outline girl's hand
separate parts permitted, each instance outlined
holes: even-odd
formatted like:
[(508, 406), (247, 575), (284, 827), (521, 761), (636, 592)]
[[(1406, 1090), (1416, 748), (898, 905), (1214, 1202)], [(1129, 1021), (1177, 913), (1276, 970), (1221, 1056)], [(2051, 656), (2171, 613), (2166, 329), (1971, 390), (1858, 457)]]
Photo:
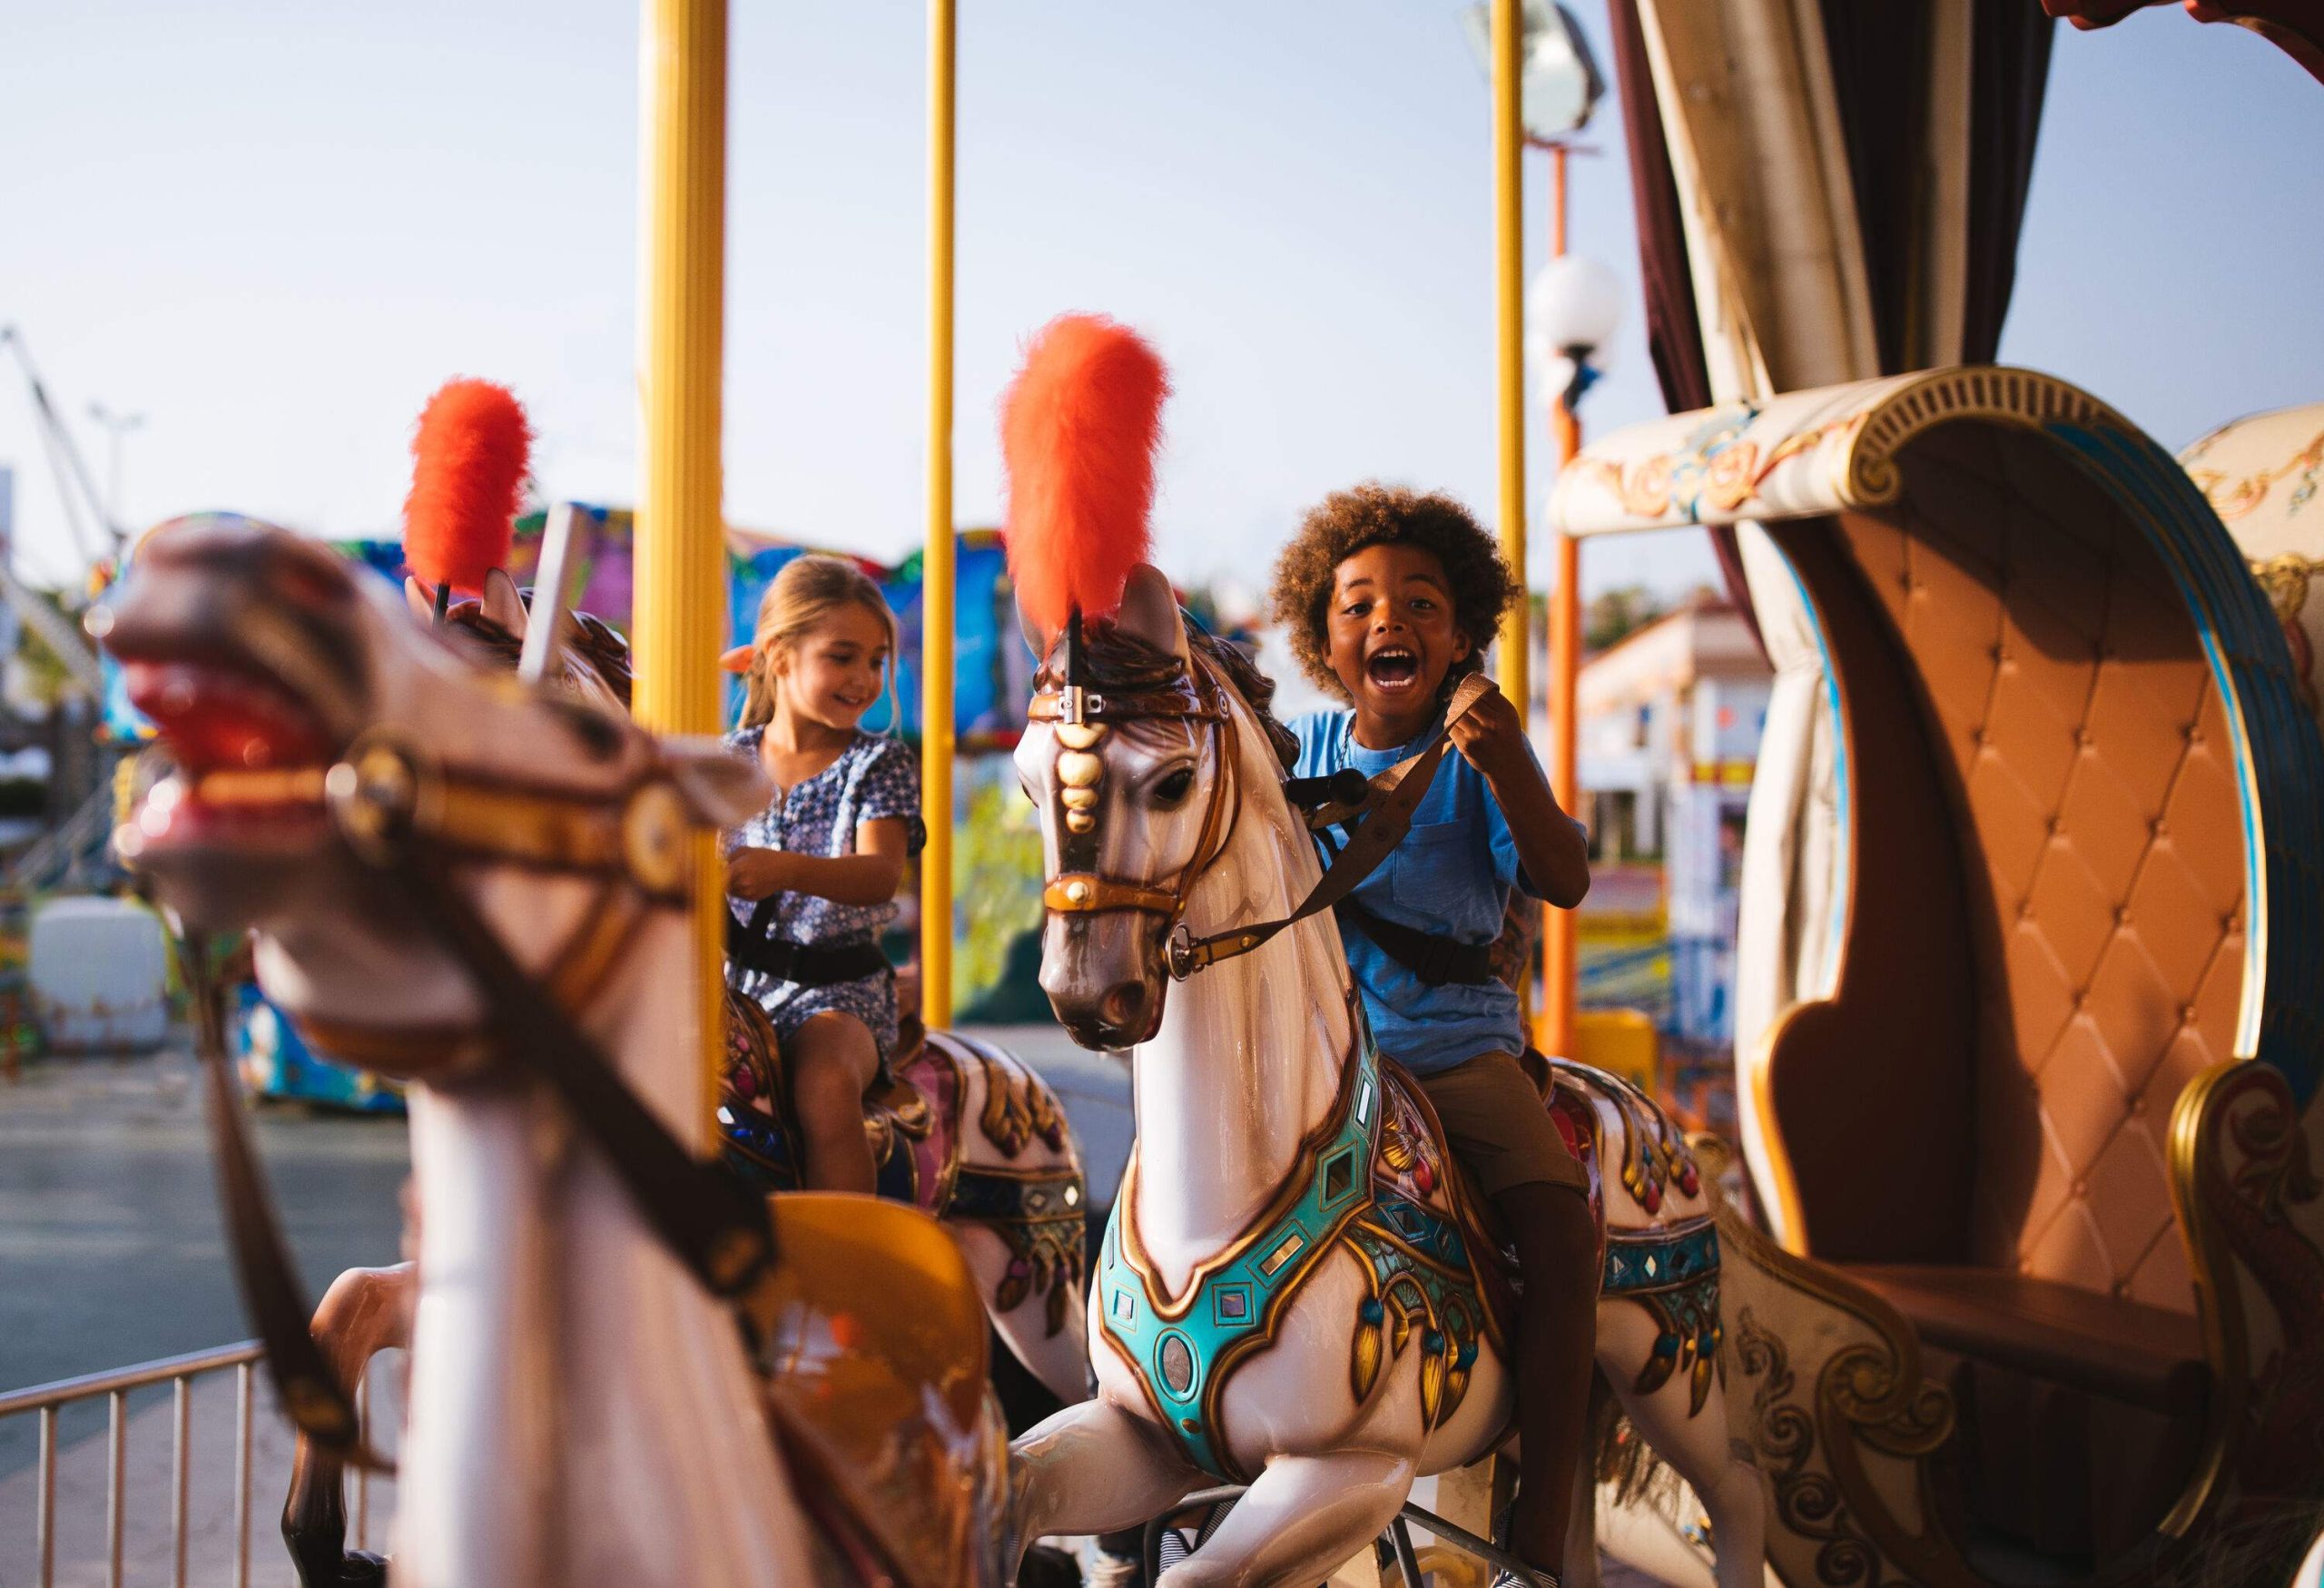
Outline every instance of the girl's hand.
[(730, 894), (754, 902), (782, 892), (793, 891), (793, 856), (783, 851), (762, 848), (748, 847), (738, 849), (728, 858), (727, 891)]
[(1479, 698), (1465, 714), (1449, 724), (1448, 735), (1462, 757), (1489, 781), (1529, 764), (1523, 726), (1513, 703), (1495, 688)]

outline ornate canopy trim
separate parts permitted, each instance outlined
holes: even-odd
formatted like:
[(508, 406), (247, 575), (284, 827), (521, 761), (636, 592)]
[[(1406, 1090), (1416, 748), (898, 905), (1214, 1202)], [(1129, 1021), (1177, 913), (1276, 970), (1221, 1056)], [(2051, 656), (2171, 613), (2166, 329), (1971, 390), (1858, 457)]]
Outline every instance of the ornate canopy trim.
[(2257, 561), (2282, 553), (2312, 554), (2324, 537), (2324, 500), (2318, 499), (2324, 484), (2324, 402), (2252, 415), (2224, 425), (2182, 450), (2179, 460), (2249, 557)]
[(2048, 430), (2060, 423), (2132, 429), (2100, 400), (2053, 377), (2014, 369), (1968, 367), (1880, 379), (1791, 393), (1767, 401), (1736, 403), (1632, 426), (1589, 447), (1561, 474), (1550, 508), (1554, 528), (1584, 535), (1788, 518), (1892, 503), (1902, 490), (1895, 456), (1912, 438), (1940, 423), (1973, 419)]
[(1562, 474), (1551, 507), (1553, 526), (1581, 535), (1783, 519), (1887, 507), (1908, 488), (1899, 456), (1919, 434), (1949, 422), (1999, 424), (2034, 432), (2069, 454), (2104, 488), (2162, 558), (2184, 600), (2230, 720), (2244, 832), (2248, 892), (2245, 979), (2233, 1052), (2275, 1066), (2303, 1106), (2324, 1078), (2324, 746), (2306, 709), (2281, 624), (2206, 493), (2160, 446), (2105, 404), (2063, 381), (2030, 370), (1971, 367), (1881, 379), (1717, 408), (1629, 427), (1588, 449)]

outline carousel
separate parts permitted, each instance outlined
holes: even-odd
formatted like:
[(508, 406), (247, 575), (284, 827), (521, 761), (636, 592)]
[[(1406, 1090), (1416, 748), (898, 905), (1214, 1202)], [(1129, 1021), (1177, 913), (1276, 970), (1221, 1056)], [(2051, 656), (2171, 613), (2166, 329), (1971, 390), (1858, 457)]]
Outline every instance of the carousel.
[[(931, 5), (929, 534), (919, 1002), (891, 1076), (864, 1100), (881, 1199), (791, 1189), (801, 1147), (775, 1036), (752, 1005), (724, 995), (720, 833), (764, 806), (768, 785), (714, 739), (729, 637), (720, 508), (725, 11), (718, 0), (655, 0), (646, 9), (645, 486), (636, 520), (635, 644), (575, 609), (582, 516), (552, 514), (530, 591), (507, 567), (523, 422), (478, 392), (409, 543), (405, 590), (283, 529), (221, 514), (176, 521), (148, 538), (98, 625), (176, 769), (123, 829), (123, 850), (183, 927), (235, 1258), (286, 1407), (300, 1430), (284, 1533), (309, 1586), (560, 1582), (906, 1584), (931, 1588), (1070, 1579), (1069, 1558), (1039, 1544), (1193, 1518), (1171, 1585), (1482, 1583), (1512, 1562), (1494, 1541), (1492, 1465), (1512, 1426), (1510, 1271), (1411, 1079), (1372, 1042), (1330, 907), (1401, 839), (1446, 751), (1301, 798), (1289, 786), (1270, 685), (1181, 612), (1150, 537), (1165, 380), (1128, 330), (1066, 317), (1032, 344), (1009, 402), (1010, 556), (1025, 635), (1039, 662), (1016, 765), (1044, 832), (1042, 981), (1061, 1022), (1085, 1046), (1131, 1052), (1141, 1138), (1093, 1270), (1081, 1251), (1082, 1179), (1057, 1098), (1023, 1062), (950, 1027), (955, 543), (950, 484), (952, 7)], [(1556, 1052), (1573, 1032), (1570, 973), (1550, 959), (1541, 1092), (1586, 1174), (1600, 1260), (1591, 1422), (1603, 1460), (1586, 1476), (1567, 1583), (1593, 1583), (1600, 1544), (1675, 1585), (2283, 1582), (2324, 1521), (2324, 1208), (2309, 1106), (2324, 1076), (2324, 737), (2319, 736), (2314, 492), (2324, 409), (2228, 425), (2176, 460), (2099, 399), (2048, 374), (1992, 366), (1999, 311), (1956, 270), (1937, 312), (1901, 321), (1837, 188), (1721, 207), (1758, 155), (1721, 139), (1718, 41), (1669, 5), (1626, 6), (1624, 90), (1679, 242), (1657, 333), (1691, 409), (1605, 438), (1561, 469), (1549, 516), (1567, 570), (1595, 537), (1699, 526), (1719, 536), (1790, 686), (1796, 755), (1753, 794), (1758, 1014), (1738, 1051), (1738, 1139), (1689, 1136), (1627, 1081)], [(238, 933), (269, 999), (319, 1049), (407, 1089), (417, 1211), (411, 1263), (343, 1276), (310, 1309), (232, 1100), (218, 983), (204, 945)], [(1502, 158), (1503, 532), (1523, 566), (1517, 161), (1521, 12), (1492, 6)], [(392, 1561), (345, 1550), (341, 1475), (385, 1465), (347, 1389), (390, 1346), (410, 1352)], [(990, 1384), (997, 1337), (1066, 1407), (1012, 1441)], [(1817, 210), (1829, 273), (1803, 269), (1781, 293), (1743, 266)], [(1571, 646), (1553, 646), (1552, 716), (1571, 734)], [(1812, 136), (1814, 117), (1743, 119), (1749, 137)], [(1503, 636), (1503, 684), (1523, 697), (1525, 635)]]

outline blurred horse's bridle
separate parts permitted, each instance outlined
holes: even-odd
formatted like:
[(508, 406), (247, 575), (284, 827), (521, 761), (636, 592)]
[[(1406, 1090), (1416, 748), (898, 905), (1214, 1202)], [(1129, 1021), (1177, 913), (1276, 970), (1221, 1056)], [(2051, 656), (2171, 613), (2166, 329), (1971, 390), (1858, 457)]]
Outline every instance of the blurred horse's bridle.
[(1110, 725), (1144, 721), (1208, 723), (1215, 772), (1199, 835), (1186, 862), (1167, 883), (1108, 874), (1097, 863), (1101, 831), (1075, 833), (1059, 824), (1059, 873), (1044, 887), (1043, 902), (1049, 912), (1068, 915), (1130, 912), (1161, 916), (1167, 923), (1166, 968), (1179, 981), (1216, 962), (1250, 952), (1286, 928), (1338, 903), (1370, 874), (1403, 840), (1451, 744), (1448, 730), (1493, 687), (1480, 673), (1462, 678), (1449, 701), (1443, 724), (1423, 750), (1372, 778), (1357, 800), (1328, 798), (1307, 816), (1312, 829), (1345, 824), (1349, 837), (1305, 900), (1283, 918), (1196, 936), (1182, 920), (1195, 883), (1226, 850), (1239, 807), (1239, 735), (1227, 698), (1231, 686), (1199, 646), (1189, 646), (1187, 656), (1157, 686), (1105, 693), (1087, 682), (1078, 610), (1066, 629), (1064, 677), (1035, 694), (1028, 720), (1050, 725), (1068, 749), (1093, 750)]

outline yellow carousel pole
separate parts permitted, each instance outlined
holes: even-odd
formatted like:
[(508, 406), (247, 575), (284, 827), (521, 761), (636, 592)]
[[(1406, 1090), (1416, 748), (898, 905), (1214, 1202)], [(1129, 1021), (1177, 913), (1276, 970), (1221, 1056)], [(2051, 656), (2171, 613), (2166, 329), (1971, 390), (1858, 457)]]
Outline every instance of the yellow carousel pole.
[(1526, 530), (1522, 298), (1522, 150), (1520, 87), (1521, 16), (1519, 0), (1492, 0), (1491, 34), (1498, 319), (1498, 398), (1501, 530), (1503, 550), (1520, 584), (1521, 597), (1503, 618), (1499, 639), (1497, 676), (1501, 689), (1517, 705), (1522, 720), (1530, 717)]
[(953, 251), (954, 245), (955, 0), (929, 0), (929, 346), (927, 520), (922, 574), (922, 812), (927, 832), (921, 876), (921, 957), (922, 1016), (931, 1028), (950, 1026), (952, 1002), (955, 562), (952, 471), (954, 311)]
[[(713, 735), (722, 727), (718, 658), (729, 637), (721, 456), (727, 11), (725, 0), (644, 0), (641, 88), (644, 258), (641, 282), (642, 478), (635, 550), (635, 717), (658, 733)], [(696, 1149), (714, 1140), (715, 1074), (722, 1050), (724, 876), (716, 836), (704, 832), (694, 836), (694, 913), (699, 952), (695, 1029), (677, 1035), (699, 1054), (703, 1087)]]

